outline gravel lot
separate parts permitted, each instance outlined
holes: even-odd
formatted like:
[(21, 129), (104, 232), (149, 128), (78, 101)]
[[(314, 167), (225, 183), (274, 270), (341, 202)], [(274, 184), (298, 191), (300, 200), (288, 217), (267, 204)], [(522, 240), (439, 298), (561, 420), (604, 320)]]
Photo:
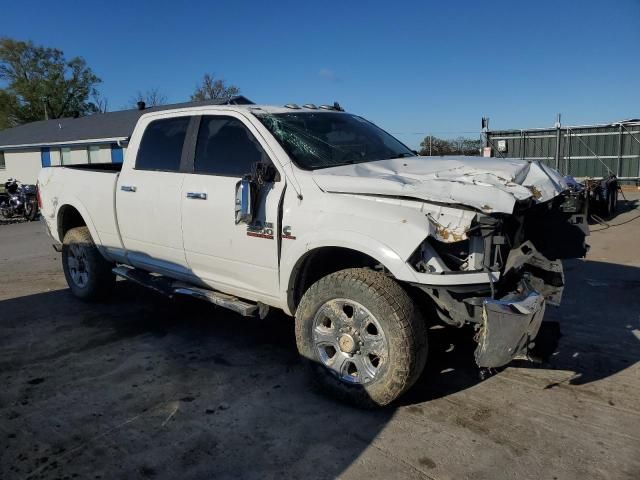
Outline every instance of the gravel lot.
[[(74, 299), (66, 287), (58, 254), (53, 251), (39, 223), (0, 224), (0, 478), (309, 478), (384, 479), (391, 478), (472, 479), (640, 479), (640, 219), (612, 228), (594, 227), (588, 260), (566, 262), (567, 287), (562, 308), (548, 308), (539, 343), (544, 365), (516, 364), (481, 382), (473, 365), (473, 345), (466, 333), (446, 328), (430, 329), (430, 357), (427, 370), (414, 389), (392, 408), (376, 412), (358, 411), (311, 392), (298, 364), (291, 320), (275, 314), (262, 321), (245, 319), (203, 303), (191, 301), (172, 302), (126, 282), (120, 282), (111, 303), (86, 304)], [(631, 195), (634, 201), (620, 204), (623, 212), (612, 223), (619, 224), (640, 214), (635, 206), (640, 195)]]

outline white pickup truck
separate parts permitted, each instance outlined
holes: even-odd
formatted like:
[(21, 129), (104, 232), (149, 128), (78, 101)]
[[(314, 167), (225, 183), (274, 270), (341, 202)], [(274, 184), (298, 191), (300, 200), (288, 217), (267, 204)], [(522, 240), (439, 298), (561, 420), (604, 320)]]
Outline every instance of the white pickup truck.
[(39, 203), (49, 232), (61, 245), (64, 274), (73, 293), (84, 300), (107, 296), (119, 275), (169, 295), (190, 294), (245, 315), (264, 315), (273, 307), (295, 317), (296, 344), (313, 377), (330, 393), (359, 405), (386, 405), (407, 390), (419, 376), (427, 360), (427, 318), (455, 326), (473, 325), (478, 345), (474, 356), (479, 367), (494, 368), (527, 356), (540, 326), (546, 303), (558, 304), (564, 283), (561, 259), (585, 256), (588, 230), (583, 199), (573, 192), (558, 173), (540, 163), (472, 157), (422, 157), (367, 120), (334, 106), (300, 106), (226, 105), (167, 109), (142, 114), (131, 135), (123, 165), (95, 165), (43, 168), (38, 179)]

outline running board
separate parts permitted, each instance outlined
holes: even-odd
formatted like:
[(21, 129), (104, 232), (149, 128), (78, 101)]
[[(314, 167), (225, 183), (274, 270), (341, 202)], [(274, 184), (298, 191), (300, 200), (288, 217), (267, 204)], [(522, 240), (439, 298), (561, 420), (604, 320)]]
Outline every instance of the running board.
[(172, 286), (173, 280), (160, 275), (155, 275), (143, 270), (125, 266), (119, 266), (112, 269), (112, 272), (117, 275), (153, 290), (169, 297), (173, 297), (173, 288)]
[(204, 300), (219, 306), (236, 312), (244, 316), (254, 316), (258, 309), (258, 305), (241, 300), (236, 297), (216, 291), (198, 287), (192, 286), (188, 284), (179, 282), (174, 282), (173, 287), (173, 293), (178, 294), (187, 295)]
[(172, 298), (176, 295), (186, 295), (206, 301), (248, 317), (253, 316), (258, 312), (258, 305), (247, 302), (233, 296), (216, 291), (198, 287), (185, 283), (173, 280), (158, 274), (152, 274), (146, 271), (126, 266), (119, 266), (112, 269), (113, 273), (117, 275), (151, 289), (157, 292)]

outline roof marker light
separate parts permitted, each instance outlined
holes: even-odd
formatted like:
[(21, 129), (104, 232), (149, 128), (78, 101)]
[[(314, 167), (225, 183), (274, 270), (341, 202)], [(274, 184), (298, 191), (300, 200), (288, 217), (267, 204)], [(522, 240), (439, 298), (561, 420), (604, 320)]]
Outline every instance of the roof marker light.
[(301, 109), (299, 108), (301, 107), (294, 103), (290, 103), (285, 105), (286, 108), (295, 109)]

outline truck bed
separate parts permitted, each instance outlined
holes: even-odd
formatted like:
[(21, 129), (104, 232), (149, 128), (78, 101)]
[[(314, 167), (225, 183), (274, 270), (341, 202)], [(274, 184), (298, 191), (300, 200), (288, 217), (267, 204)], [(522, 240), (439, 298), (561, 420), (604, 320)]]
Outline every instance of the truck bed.
[(42, 215), (47, 224), (52, 235), (59, 242), (63, 241), (58, 232), (58, 222), (65, 218), (66, 213), (59, 210), (72, 205), (86, 222), (95, 243), (107, 249), (120, 249), (121, 245), (115, 212), (115, 192), (121, 164), (90, 164), (82, 165), (47, 167), (41, 170), (38, 181), (42, 204)]

